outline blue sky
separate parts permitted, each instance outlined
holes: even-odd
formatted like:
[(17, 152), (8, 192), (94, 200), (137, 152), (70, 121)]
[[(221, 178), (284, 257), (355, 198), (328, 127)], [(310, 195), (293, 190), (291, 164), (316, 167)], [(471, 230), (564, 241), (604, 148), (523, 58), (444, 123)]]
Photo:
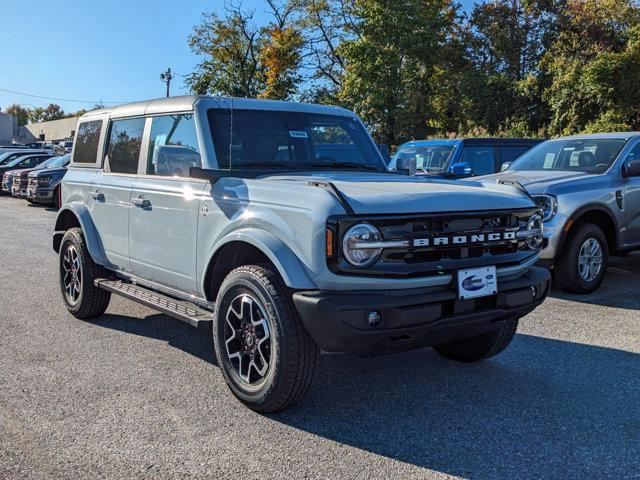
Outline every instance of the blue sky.
[[(223, 0), (112, 0), (104, 1), (82, 0), (0, 0), (2, 19), (0, 50), (0, 89), (58, 98), (90, 101), (86, 103), (41, 99), (0, 91), (0, 109), (16, 102), (28, 106), (45, 106), (52, 102), (60, 104), (65, 111), (74, 111), (99, 101), (120, 103), (163, 96), (165, 85), (159, 80), (159, 74), (169, 67), (176, 73), (172, 86), (172, 95), (187, 93), (181, 76), (190, 73), (199, 60), (188, 48), (187, 39), (194, 25), (198, 24), (203, 11), (223, 11)], [(256, 17), (264, 16), (265, 0), (244, 0), (243, 5), (256, 11)], [(463, 6), (468, 7), (474, 0), (463, 0)]]

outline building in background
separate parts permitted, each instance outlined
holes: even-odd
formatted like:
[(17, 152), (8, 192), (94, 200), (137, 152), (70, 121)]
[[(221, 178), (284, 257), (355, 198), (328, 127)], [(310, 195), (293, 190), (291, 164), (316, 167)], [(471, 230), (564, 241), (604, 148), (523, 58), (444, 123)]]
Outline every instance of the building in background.
[(4, 113), (0, 112), (0, 146), (5, 145), (10, 145), (17, 134), (18, 128), (17, 124), (18, 118), (14, 116)]
[(56, 143), (65, 140), (73, 139), (75, 133), (77, 122), (79, 117), (71, 117), (62, 119), (30, 124), (19, 127), (15, 141), (19, 143), (28, 144), (36, 142)]

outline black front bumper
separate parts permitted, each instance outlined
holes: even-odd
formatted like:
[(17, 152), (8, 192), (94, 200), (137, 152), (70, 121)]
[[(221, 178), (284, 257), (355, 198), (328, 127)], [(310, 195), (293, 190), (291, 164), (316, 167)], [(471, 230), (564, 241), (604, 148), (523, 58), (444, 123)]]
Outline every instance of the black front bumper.
[[(519, 318), (530, 312), (546, 298), (550, 283), (550, 274), (546, 269), (535, 267), (518, 279), (498, 282), (498, 295), (461, 301), (457, 300), (454, 288), (446, 287), (368, 292), (333, 292), (311, 291), (298, 292), (293, 295), (294, 302), (305, 326), (320, 348), (328, 352), (354, 352), (362, 354), (384, 353), (440, 344), (483, 333), (496, 328), (508, 318)], [(378, 326), (372, 327), (368, 325), (367, 317), (370, 311), (379, 311), (383, 319)]]

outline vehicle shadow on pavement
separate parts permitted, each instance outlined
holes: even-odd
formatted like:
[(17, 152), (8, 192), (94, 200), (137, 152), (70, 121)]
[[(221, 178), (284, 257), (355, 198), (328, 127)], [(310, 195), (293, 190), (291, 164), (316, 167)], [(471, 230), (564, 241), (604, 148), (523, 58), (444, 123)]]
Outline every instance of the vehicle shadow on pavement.
[(331, 440), (421, 467), (468, 478), (629, 478), (640, 473), (640, 381), (640, 355), (623, 351), (526, 335), (517, 335), (509, 348), (497, 358), (475, 364), (462, 364), (446, 360), (430, 349), (371, 359), (359, 359), (352, 356), (323, 356), (320, 375), (306, 400), (296, 408), (271, 416), (274, 420)]
[(122, 315), (116, 315), (106, 313), (91, 323), (95, 325), (110, 329), (163, 341), (171, 346), (217, 366), (212, 342), (209, 331), (199, 330), (172, 318), (161, 314), (149, 315), (143, 319)]
[(640, 283), (640, 256), (636, 254), (632, 254), (626, 257), (611, 257), (604, 281), (600, 288), (594, 293), (587, 295), (577, 295), (566, 293), (554, 287), (549, 294), (550, 297), (582, 303), (635, 310), (640, 310), (640, 297), (638, 294), (638, 286)]

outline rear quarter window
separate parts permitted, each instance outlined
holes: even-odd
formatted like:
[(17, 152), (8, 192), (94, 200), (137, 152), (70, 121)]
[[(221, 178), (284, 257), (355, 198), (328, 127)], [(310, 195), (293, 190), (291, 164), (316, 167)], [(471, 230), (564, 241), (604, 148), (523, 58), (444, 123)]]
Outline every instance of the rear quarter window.
[(79, 123), (75, 147), (73, 155), (73, 163), (88, 164), (97, 162), (98, 147), (103, 121), (101, 120), (96, 120)]
[(501, 158), (502, 162), (508, 162), (510, 163), (514, 161), (519, 157), (529, 150), (534, 145), (530, 146), (521, 145), (521, 146), (500, 146)]

